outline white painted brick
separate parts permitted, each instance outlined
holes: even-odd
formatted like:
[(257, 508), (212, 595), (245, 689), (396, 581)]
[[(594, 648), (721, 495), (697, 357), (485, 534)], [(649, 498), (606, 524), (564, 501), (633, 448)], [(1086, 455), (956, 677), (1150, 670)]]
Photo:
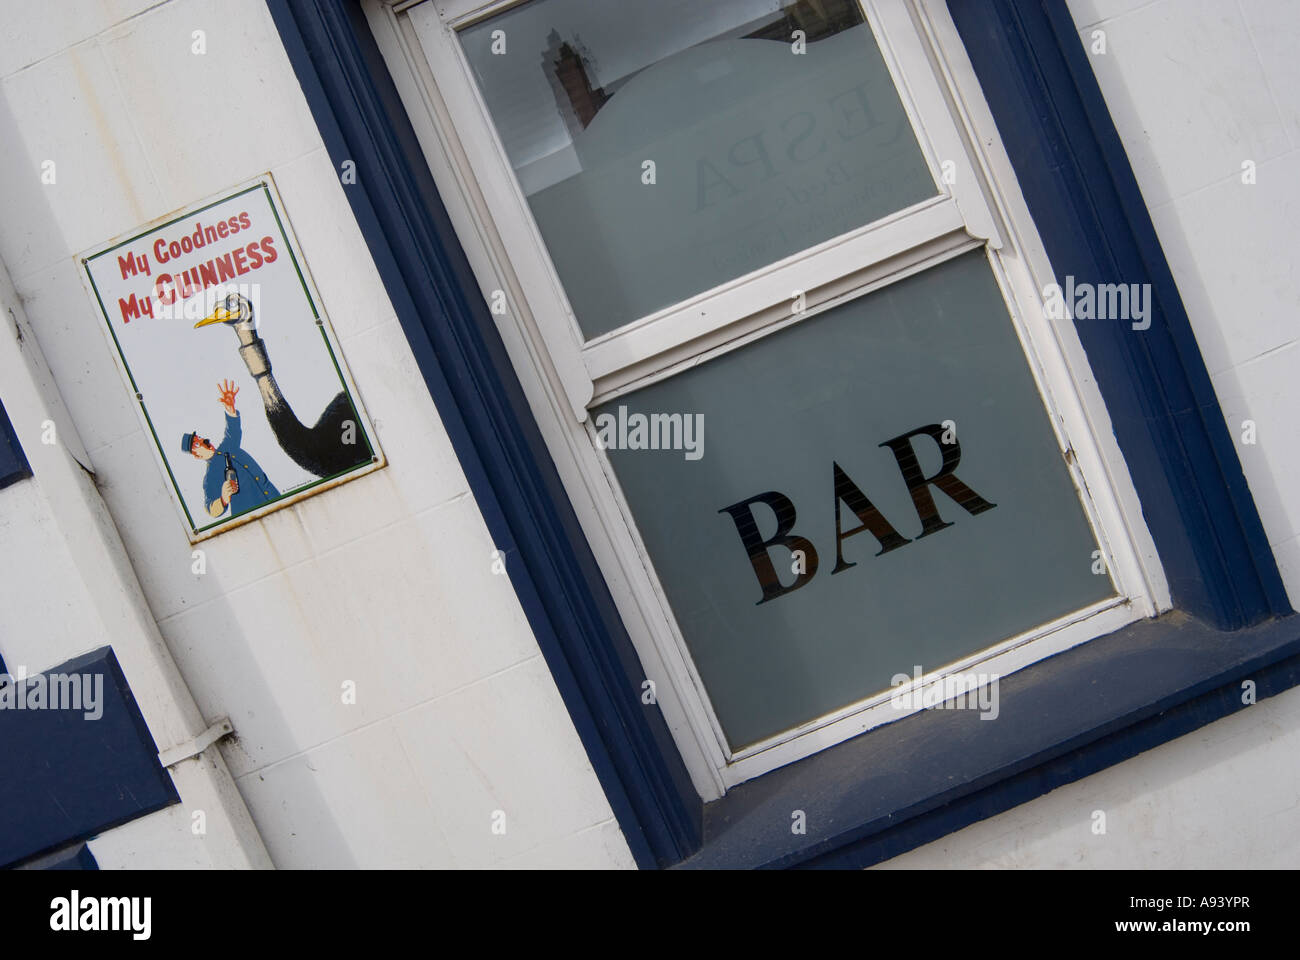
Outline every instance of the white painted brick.
[(1081, 27), (1088, 26), (1132, 12), (1154, 2), (1154, 0), (1067, 0), (1067, 6), (1075, 22)]
[[(265, 4), (257, 0), (191, 0), (163, 5), (103, 35), (101, 42), (151, 167), (155, 171), (164, 202), (155, 216), (219, 191), (320, 147), (321, 142)], [(206, 31), (206, 54), (192, 53), (192, 32)]]
[(68, 551), (69, 547), (55, 523), (37, 478), (29, 478), (0, 489), (0, 558), (21, 559), (25, 562), (5, 562), (0, 577), (0, 652), (8, 669), (25, 666), (29, 673), (40, 672), (103, 645), (103, 629)]
[[(309, 544), (295, 506), (192, 546), (185, 537), (184, 527), (156, 461), (151, 442), (142, 431), (101, 447), (96, 453), (95, 466), (100, 491), (113, 512), (155, 616), (161, 621), (304, 560), (311, 556)], [(193, 550), (203, 550), (207, 573), (195, 575)], [(201, 483), (201, 472), (176, 477), (179, 483)]]
[(1296, 177), (1300, 153), (1292, 153), (1257, 167), (1257, 184), (1247, 185), (1235, 177), (1179, 198), (1153, 212), (1153, 220), (1210, 373), (1215, 375), (1300, 337), (1300, 289), (1295, 268), (1295, 251), (1300, 249), (1300, 178)]
[(490, 542), (473, 502), (466, 498), (359, 539), (315, 561), (323, 592), (330, 599), (332, 623), (349, 655), (350, 672), (367, 709), (389, 714), (405, 710), (511, 667), (538, 653), (507, 577), (490, 574)]
[(64, 258), (28, 277), (14, 282), (37, 338), (86, 449), (91, 456), (104, 445), (142, 430), (134, 401), (118, 368), (100, 317), (82, 286), (79, 266), (72, 258)]
[[(169, 774), (181, 798), (181, 802), (109, 830), (90, 841), (88, 845), (101, 870), (143, 869), (164, 870), (191, 869), (231, 869), (248, 867), (247, 862), (238, 857), (233, 825), (217, 806), (202, 801), (200, 771), (215, 769), (214, 756), (218, 748), (212, 748), (169, 769)], [(195, 818), (195, 813), (202, 813), (201, 821)], [(194, 832), (200, 823), (203, 832)]]
[(1271, 94), (1286, 123), (1293, 148), (1300, 148), (1300, 61), (1295, 54), (1300, 47), (1300, 20), (1294, 3), (1289, 0), (1239, 0), (1250, 35), (1260, 58)]
[(1212, 0), (1159, 0), (1106, 24), (1107, 54), (1089, 56), (1111, 115), (1124, 142), (1144, 197), (1150, 207), (1239, 173), (1241, 161), (1249, 159), (1261, 164), (1289, 150), (1286, 132), (1268, 90), (1265, 75), (1236, 4)]
[[(1115, 766), (882, 864), (885, 869), (1055, 868), (1286, 869), (1300, 861), (1300, 773), (1290, 759), (1300, 747), (1300, 689), (1292, 689)], [(1106, 812), (1106, 834), (1092, 834), (1092, 811)]]
[[(5, 210), (5, 229), (0, 232), (0, 253), (12, 277), (26, 277), (34, 271), (72, 257), (164, 212), (163, 200), (145, 150), (140, 145), (133, 130), (133, 107), (119, 97), (110, 66), (98, 44), (86, 44), (61, 53), (0, 82), (6, 107), (0, 117), (0, 209)], [(41, 183), (42, 165), (47, 159), (55, 162), (56, 183), (48, 185)]]
[(344, 189), (361, 189), (341, 185), (325, 150), (321, 148), (272, 171), (287, 216), (300, 243), (314, 283), (320, 294), (336, 335), (341, 341), (386, 321), (393, 315), (388, 297), (352, 214)]
[[(1293, 479), (1300, 474), (1300, 447), (1295, 442), (1295, 424), (1300, 405), (1300, 384), (1295, 375), (1300, 358), (1300, 343), (1295, 343), (1217, 376), (1214, 381), (1224, 416), (1270, 542), (1281, 543), (1300, 534), (1300, 504)], [(1256, 444), (1242, 443), (1243, 421), (1254, 420), (1256, 428)]]
[(458, 866), (441, 834), (442, 826), (389, 722), (385, 721), (352, 733), (264, 771), (243, 776), (238, 783), (278, 869), (444, 869)]
[(112, 25), (154, 5), (158, 0), (44, 0), (34, 3), (10, 0), (4, 4), (3, 16), (0, 20), (0, 77), (6, 76), (93, 36)]

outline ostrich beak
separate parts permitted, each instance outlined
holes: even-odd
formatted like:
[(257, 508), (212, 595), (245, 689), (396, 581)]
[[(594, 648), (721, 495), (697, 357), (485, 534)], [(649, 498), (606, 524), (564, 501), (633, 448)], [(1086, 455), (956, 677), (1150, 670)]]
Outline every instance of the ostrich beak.
[(224, 323), (237, 318), (238, 314), (230, 311), (223, 307), (218, 307), (211, 315), (196, 323), (194, 329), (217, 323)]

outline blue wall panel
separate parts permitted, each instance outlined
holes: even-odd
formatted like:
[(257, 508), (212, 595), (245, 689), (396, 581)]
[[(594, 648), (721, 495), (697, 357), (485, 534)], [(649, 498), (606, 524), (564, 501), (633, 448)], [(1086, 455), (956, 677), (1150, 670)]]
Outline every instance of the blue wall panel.
[[(169, 774), (158, 761), (157, 749), (112, 650), (106, 646), (46, 671), (42, 676), (63, 675), (87, 676), (102, 687), (97, 701), (101, 716), (91, 720), (84, 709), (20, 709), (8, 704), (0, 714), (0, 866), (11, 865), (62, 846), (91, 838), (100, 832), (180, 801)], [(31, 675), (24, 681), (11, 681), (0, 694), (9, 704), (18, 683), (33, 684)]]
[(21, 479), (31, 476), (31, 470), (17, 439), (2, 403), (0, 403), (0, 489)]

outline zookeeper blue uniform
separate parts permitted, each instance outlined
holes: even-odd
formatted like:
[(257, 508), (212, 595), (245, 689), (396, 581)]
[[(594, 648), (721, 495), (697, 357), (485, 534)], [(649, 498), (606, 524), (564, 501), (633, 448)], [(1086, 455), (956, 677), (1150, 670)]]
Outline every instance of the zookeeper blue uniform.
[(233, 462), (239, 489), (231, 498), (229, 506), (232, 516), (254, 509), (279, 496), (279, 492), (260, 465), (240, 447), (242, 428), (239, 416), (231, 416), (227, 413), (225, 433), (216, 453), (207, 463), (203, 486), (205, 507), (221, 497), (221, 491), (225, 480), (226, 462), (224, 454), (229, 454)]

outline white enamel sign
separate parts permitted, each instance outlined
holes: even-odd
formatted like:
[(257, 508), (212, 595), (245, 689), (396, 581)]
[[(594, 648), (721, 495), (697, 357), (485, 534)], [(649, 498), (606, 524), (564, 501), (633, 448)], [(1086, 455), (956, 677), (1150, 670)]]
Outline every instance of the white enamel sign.
[(269, 173), (214, 200), (203, 202), (81, 258), (85, 280), (192, 543), (382, 466), (384, 460), (291, 232)]

